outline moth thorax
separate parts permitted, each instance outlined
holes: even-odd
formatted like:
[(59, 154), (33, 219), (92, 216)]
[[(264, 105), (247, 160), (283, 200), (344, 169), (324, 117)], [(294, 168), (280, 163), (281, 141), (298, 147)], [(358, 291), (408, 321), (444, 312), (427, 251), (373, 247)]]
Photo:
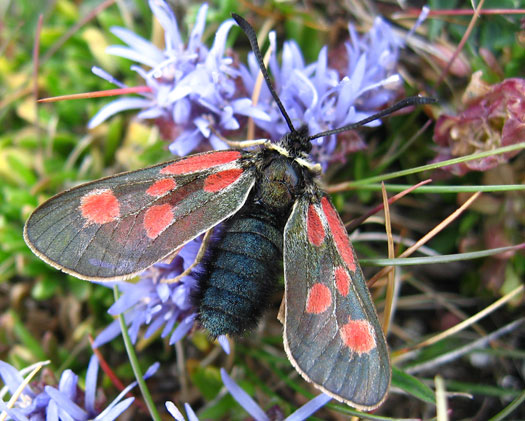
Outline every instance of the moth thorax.
[(300, 176), (300, 168), (289, 159), (284, 157), (280, 157), (272, 160), (263, 171), (263, 174), (257, 186), (256, 198), (267, 206), (277, 211), (287, 211), (293, 204), (302, 187), (302, 180)]

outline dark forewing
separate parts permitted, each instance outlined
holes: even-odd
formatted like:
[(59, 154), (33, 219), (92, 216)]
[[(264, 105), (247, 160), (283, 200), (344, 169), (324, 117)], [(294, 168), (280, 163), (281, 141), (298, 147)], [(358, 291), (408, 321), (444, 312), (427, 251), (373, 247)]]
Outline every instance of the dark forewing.
[(285, 302), (284, 345), (290, 361), (305, 378), (333, 397), (359, 409), (368, 410), (375, 408), (383, 402), (389, 386), (391, 373), (386, 342), (372, 300), (343, 223), (327, 196), (320, 198), (303, 196), (296, 203), (285, 228), (284, 240)]
[(58, 268), (77, 277), (90, 280), (114, 280), (128, 278), (159, 261), (187, 242), (216, 225), (242, 207), (255, 181), (254, 169), (241, 163), (250, 157), (250, 153), (239, 151), (220, 151), (194, 155), (148, 168), (112, 176), (76, 187), (53, 197), (38, 207), (27, 221), (24, 231), (24, 238), (32, 250), (45, 261)]

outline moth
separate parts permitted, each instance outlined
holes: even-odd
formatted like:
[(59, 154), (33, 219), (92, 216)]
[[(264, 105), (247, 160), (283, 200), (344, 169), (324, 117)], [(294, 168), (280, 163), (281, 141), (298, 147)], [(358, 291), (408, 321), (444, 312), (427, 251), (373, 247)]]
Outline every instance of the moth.
[(195, 298), (201, 324), (214, 336), (240, 334), (255, 326), (283, 270), (285, 282), (283, 321), (284, 348), (291, 363), (304, 378), (329, 395), (358, 409), (369, 410), (376, 408), (384, 401), (390, 384), (391, 372), (387, 345), (369, 292), (344, 226), (328, 195), (319, 187), (320, 167), (309, 159), (312, 139), (352, 129), (406, 106), (431, 102), (430, 98), (410, 97), (363, 121), (309, 137), (307, 127), (295, 129), (272, 85), (258, 46), (253, 28), (239, 15), (232, 16), (247, 35), (268, 87), (291, 131), (277, 143), (263, 142), (254, 150), (232, 149), (196, 154), (147, 168), (108, 177), (79, 186), (54, 196), (36, 209), (25, 224), (24, 239), (36, 255), (54, 267), (79, 278), (94, 281), (114, 281), (128, 279), (169, 256), (177, 249), (221, 223), (220, 235), (212, 242), (199, 277), (200, 291)]

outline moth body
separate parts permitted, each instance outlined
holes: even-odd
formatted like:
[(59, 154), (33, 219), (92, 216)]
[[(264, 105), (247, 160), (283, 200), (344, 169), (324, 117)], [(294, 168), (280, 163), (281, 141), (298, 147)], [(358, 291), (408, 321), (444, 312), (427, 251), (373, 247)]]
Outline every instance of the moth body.
[(305, 178), (310, 177), (308, 170), (302, 167), (291, 157), (281, 154), (281, 149), (262, 149), (256, 158), (245, 163), (249, 166), (254, 165), (258, 167), (254, 189), (241, 210), (228, 219), (219, 230), (219, 234), (214, 240), (203, 262), (203, 270), (197, 273), (199, 284), (199, 290), (195, 297), (195, 304), (199, 311), (199, 318), (201, 323), (213, 337), (224, 335), (238, 335), (255, 327), (270, 300), (270, 296), (276, 289), (277, 282), (282, 273), (283, 241), (283, 231), (293, 205), (297, 197), (304, 192)]

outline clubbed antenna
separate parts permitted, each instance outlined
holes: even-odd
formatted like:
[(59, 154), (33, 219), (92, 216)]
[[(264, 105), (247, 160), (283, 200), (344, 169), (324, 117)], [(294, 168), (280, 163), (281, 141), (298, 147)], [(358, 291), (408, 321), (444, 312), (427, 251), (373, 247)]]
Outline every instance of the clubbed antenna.
[(413, 97), (408, 97), (385, 109), (358, 122), (347, 125), (340, 128), (327, 131), (319, 133), (315, 135), (308, 137), (308, 140), (312, 140), (318, 138), (354, 129), (375, 120), (390, 114), (398, 110), (409, 106), (435, 103), (438, 101), (434, 98), (429, 97), (411, 96)]
[[(255, 56), (267, 85), (283, 116), (291, 132), (296, 132), (296, 131), (283, 105), (273, 87), (267, 70), (264, 64), (262, 55), (259, 48), (255, 32), (251, 25), (242, 17), (232, 12), (233, 18), (244, 32), (248, 38)], [(409, 106), (436, 103), (436, 99), (428, 97), (413, 96), (403, 99), (392, 106), (360, 121), (335, 129), (316, 134), (307, 138), (310, 141), (314, 139), (354, 129), (375, 120), (388, 115), (398, 110)]]
[(262, 55), (259, 48), (255, 32), (249, 23), (242, 17), (234, 13), (231, 14), (233, 18), (244, 32), (248, 38), (253, 52), (259, 65), (261, 71), (268, 87), (282, 114), (291, 132), (295, 132), (296, 131), (285, 109), (273, 87), (267, 70), (264, 64)]

